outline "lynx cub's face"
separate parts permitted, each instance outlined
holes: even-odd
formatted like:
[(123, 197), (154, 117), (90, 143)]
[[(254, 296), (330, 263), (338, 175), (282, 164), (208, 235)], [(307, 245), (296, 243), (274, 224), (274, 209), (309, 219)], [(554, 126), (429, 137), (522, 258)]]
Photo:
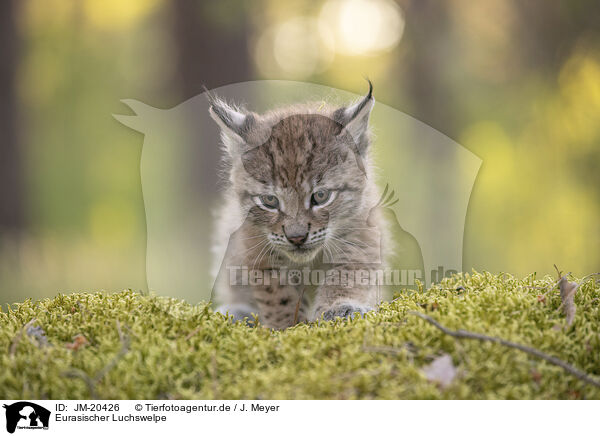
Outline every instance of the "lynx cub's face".
[(364, 226), (371, 206), (371, 185), (368, 178), (368, 117), (374, 101), (370, 90), (368, 95), (350, 107), (329, 108), (318, 105), (293, 106), (261, 115), (234, 108), (217, 99), (211, 101), (211, 115), (220, 126), (230, 168), (229, 180), (232, 194), (239, 203), (241, 213), (245, 214), (248, 238), (264, 236), (271, 252), (276, 251), (295, 264), (306, 264), (323, 252), (334, 255), (348, 234)]

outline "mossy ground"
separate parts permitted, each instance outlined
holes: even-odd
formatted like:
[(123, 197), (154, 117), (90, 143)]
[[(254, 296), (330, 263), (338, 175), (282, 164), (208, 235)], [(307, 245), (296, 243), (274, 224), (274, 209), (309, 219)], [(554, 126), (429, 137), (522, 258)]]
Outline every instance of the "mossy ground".
[[(37, 302), (25, 301), (0, 314), (0, 399), (86, 399), (94, 396), (105, 399), (369, 399), (536, 399), (600, 398), (600, 389), (587, 385), (557, 367), (501, 345), (451, 338), (408, 311), (423, 311), (451, 329), (464, 329), (496, 336), (531, 346), (564, 360), (600, 379), (600, 285), (589, 279), (576, 293), (577, 315), (573, 325), (566, 328), (557, 290), (549, 293), (544, 302), (537, 299), (556, 279), (547, 277), (537, 281), (533, 275), (521, 280), (509, 276), (473, 273), (448, 279), (423, 293), (402, 293), (394, 302), (383, 304), (379, 312), (358, 319), (300, 325), (281, 332), (248, 327), (240, 323), (232, 324), (205, 304), (193, 306), (178, 300), (126, 291), (114, 294), (99, 293), (75, 293)], [(421, 368), (441, 353), (449, 353), (460, 374), (446, 390), (426, 380)], [(32, 318), (45, 333), (49, 345), (44, 346), (34, 335), (19, 334)], [(90, 343), (75, 350), (67, 347), (76, 335), (84, 335)], [(130, 342), (127, 353), (119, 355), (123, 345), (116, 322)]]

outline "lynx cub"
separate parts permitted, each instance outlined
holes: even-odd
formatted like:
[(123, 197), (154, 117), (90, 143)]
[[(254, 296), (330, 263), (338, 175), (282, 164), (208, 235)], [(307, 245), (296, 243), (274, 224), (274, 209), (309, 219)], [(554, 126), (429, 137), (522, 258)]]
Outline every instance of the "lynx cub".
[[(333, 108), (320, 103), (290, 106), (260, 115), (234, 107), (215, 97), (211, 97), (210, 114), (219, 126), (229, 171), (228, 184), (220, 217), (217, 222), (217, 248), (223, 260), (215, 284), (215, 297), (223, 305), (217, 310), (232, 315), (237, 320), (257, 313), (261, 323), (269, 328), (282, 329), (298, 322), (361, 315), (375, 308), (380, 299), (378, 285), (364, 276), (381, 260), (381, 219), (375, 207), (378, 198), (368, 157), (370, 138), (368, 123), (374, 100), (370, 81), (369, 93), (358, 102), (347, 107)], [(357, 278), (359, 270), (363, 276), (361, 281)]]

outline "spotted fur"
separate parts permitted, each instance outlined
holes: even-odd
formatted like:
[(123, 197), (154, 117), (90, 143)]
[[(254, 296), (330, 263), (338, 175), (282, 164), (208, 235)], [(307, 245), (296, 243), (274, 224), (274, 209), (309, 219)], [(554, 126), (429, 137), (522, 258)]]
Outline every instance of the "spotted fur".
[[(228, 184), (221, 213), (217, 221), (218, 228), (215, 255), (221, 260), (215, 286), (215, 296), (222, 305), (219, 311), (232, 313), (237, 320), (257, 313), (261, 323), (268, 327), (281, 329), (302, 321), (361, 315), (376, 307), (380, 298), (377, 285), (347, 286), (325, 283), (307, 288), (301, 284), (275, 283), (255, 285), (239, 283), (232, 285), (232, 266), (261, 271), (264, 277), (292, 269), (308, 271), (321, 270), (335, 270), (347, 273), (357, 269), (371, 268), (381, 256), (380, 234), (372, 229), (382, 230), (382, 224), (373, 208), (378, 200), (368, 153), (371, 140), (368, 125), (369, 117), (374, 101), (370, 87), (369, 94), (351, 106), (338, 108), (319, 104), (294, 105), (259, 115), (232, 106), (212, 96), (210, 114), (220, 127), (229, 171)], [(277, 210), (273, 210), (260, 202), (264, 195), (277, 199)], [(328, 194), (327, 203), (316, 205), (313, 195), (320, 190)]]

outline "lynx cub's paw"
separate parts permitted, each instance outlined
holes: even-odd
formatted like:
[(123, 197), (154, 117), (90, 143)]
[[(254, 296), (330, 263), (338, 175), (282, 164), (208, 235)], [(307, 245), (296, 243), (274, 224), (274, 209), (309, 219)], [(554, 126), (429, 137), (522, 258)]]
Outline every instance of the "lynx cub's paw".
[(329, 309), (323, 313), (323, 319), (327, 321), (332, 320), (338, 317), (343, 318), (349, 318), (353, 319), (357, 314), (362, 317), (366, 313), (372, 309), (364, 306), (345, 304)]
[(244, 320), (246, 317), (246, 323), (250, 325), (249, 321), (252, 321), (254, 318), (253, 313), (258, 313), (258, 311), (247, 305), (243, 304), (232, 304), (228, 305), (222, 305), (217, 308), (216, 312), (226, 315), (233, 316), (233, 322)]

